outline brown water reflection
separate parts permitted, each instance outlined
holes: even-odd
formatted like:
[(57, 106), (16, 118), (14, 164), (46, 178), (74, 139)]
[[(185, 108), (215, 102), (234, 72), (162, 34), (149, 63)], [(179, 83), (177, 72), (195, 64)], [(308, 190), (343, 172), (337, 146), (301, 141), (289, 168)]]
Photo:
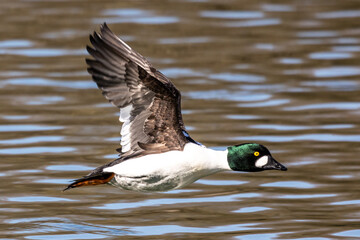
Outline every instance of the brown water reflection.
[[(0, 159), (0, 235), (2, 239), (229, 239), (346, 239), (360, 237), (359, 157), (360, 73), (360, 4), (356, 1), (269, 1), (131, 1), (16, 1), (1, 3), (0, 18), (3, 24), (0, 33)], [(84, 60), (88, 35), (104, 21), (135, 49), (142, 53), (159, 69), (171, 78), (183, 94), (184, 119), (193, 137), (206, 145), (223, 147), (240, 142), (256, 141), (268, 145), (278, 159), (289, 168), (289, 172), (237, 173), (222, 173), (203, 179), (185, 189), (156, 194), (142, 194), (120, 191), (109, 186), (78, 189), (64, 193), (60, 191), (70, 180), (115, 157), (119, 139), (116, 109), (106, 103), (87, 73)]]

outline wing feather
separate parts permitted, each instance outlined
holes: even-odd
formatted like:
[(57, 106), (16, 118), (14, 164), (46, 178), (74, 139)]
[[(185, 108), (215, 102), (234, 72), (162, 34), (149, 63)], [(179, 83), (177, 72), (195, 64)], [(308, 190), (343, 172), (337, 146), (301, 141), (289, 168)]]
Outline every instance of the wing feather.
[(89, 66), (88, 71), (92, 76), (94, 80), (102, 91), (104, 96), (114, 105), (120, 108), (120, 120), (123, 124), (120, 134), (122, 135), (121, 143), (122, 147), (123, 158), (157, 152), (163, 152), (171, 150), (182, 150), (184, 146), (189, 140), (190, 137), (184, 135), (185, 129), (182, 119), (181, 110), (181, 97), (180, 93), (172, 83), (162, 74), (151, 66), (149, 62), (119, 38), (108, 28), (106, 24), (102, 24), (99, 34), (95, 32), (90, 37), (91, 47), (86, 47), (89, 53), (94, 59), (87, 59), (86, 62)]

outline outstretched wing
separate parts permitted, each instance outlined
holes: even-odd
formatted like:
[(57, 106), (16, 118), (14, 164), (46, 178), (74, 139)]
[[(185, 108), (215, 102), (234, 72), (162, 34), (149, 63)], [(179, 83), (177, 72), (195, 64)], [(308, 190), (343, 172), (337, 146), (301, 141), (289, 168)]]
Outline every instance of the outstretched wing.
[(101, 26), (99, 34), (95, 32), (89, 37), (93, 48), (88, 46), (87, 50), (94, 59), (87, 59), (86, 61), (89, 66), (88, 71), (101, 90), (104, 96), (114, 105), (120, 109), (120, 116), (119, 120), (123, 123), (121, 130), (121, 152), (123, 157), (145, 153), (155, 153), (164, 152), (172, 150), (183, 150), (184, 145), (189, 141), (193, 142), (185, 130), (181, 113), (181, 97), (180, 93), (172, 83), (162, 74), (154, 68), (151, 65), (145, 58), (133, 50), (110, 30), (105, 23)]

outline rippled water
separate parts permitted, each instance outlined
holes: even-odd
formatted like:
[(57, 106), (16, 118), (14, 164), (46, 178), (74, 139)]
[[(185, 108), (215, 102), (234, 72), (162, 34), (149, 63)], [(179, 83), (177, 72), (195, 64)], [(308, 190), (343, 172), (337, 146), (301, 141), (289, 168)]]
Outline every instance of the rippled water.
[[(360, 137), (359, 125), (360, 111), (360, 5), (358, 1), (275, 1), (196, 1), (68, 1), (17, 0), (1, 4), (0, 55), (0, 239), (300, 239), (355, 239), (360, 237), (359, 151)], [(275, 157), (289, 168), (288, 172), (273, 171), (258, 173), (221, 173), (200, 180), (186, 188), (164, 193), (144, 194), (120, 191), (110, 186), (100, 186), (76, 189), (63, 193), (62, 189), (70, 180), (83, 175), (95, 167), (115, 158), (119, 140), (119, 126), (116, 109), (106, 102), (87, 73), (84, 59), (87, 55), (84, 45), (89, 44), (88, 35), (106, 20), (112, 29), (171, 79), (182, 92), (184, 118), (192, 137), (210, 147), (222, 149), (229, 145), (252, 141), (263, 143), (271, 149)]]

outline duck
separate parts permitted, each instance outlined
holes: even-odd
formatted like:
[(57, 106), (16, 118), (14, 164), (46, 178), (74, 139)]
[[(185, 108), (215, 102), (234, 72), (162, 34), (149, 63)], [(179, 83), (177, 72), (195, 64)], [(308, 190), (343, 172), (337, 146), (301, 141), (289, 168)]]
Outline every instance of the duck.
[(184, 187), (203, 177), (223, 171), (258, 172), (266, 170), (276, 170), (287, 171), (286, 167), (274, 159), (268, 149), (263, 145), (256, 143), (244, 143), (228, 147), (224, 150), (216, 150), (208, 148), (191, 138), (185, 127), (182, 117), (181, 108), (181, 93), (167, 77), (155, 68), (141, 55), (134, 50), (110, 30), (106, 23), (102, 23), (99, 33), (95, 31), (90, 37), (91, 46), (87, 46), (87, 51), (93, 57), (86, 60), (88, 71), (106, 99), (120, 110), (119, 120), (122, 124), (120, 133), (121, 138), (118, 158), (104, 165), (98, 167), (85, 176), (75, 180), (63, 190), (86, 186), (109, 184), (120, 189), (141, 192), (162, 192)]

